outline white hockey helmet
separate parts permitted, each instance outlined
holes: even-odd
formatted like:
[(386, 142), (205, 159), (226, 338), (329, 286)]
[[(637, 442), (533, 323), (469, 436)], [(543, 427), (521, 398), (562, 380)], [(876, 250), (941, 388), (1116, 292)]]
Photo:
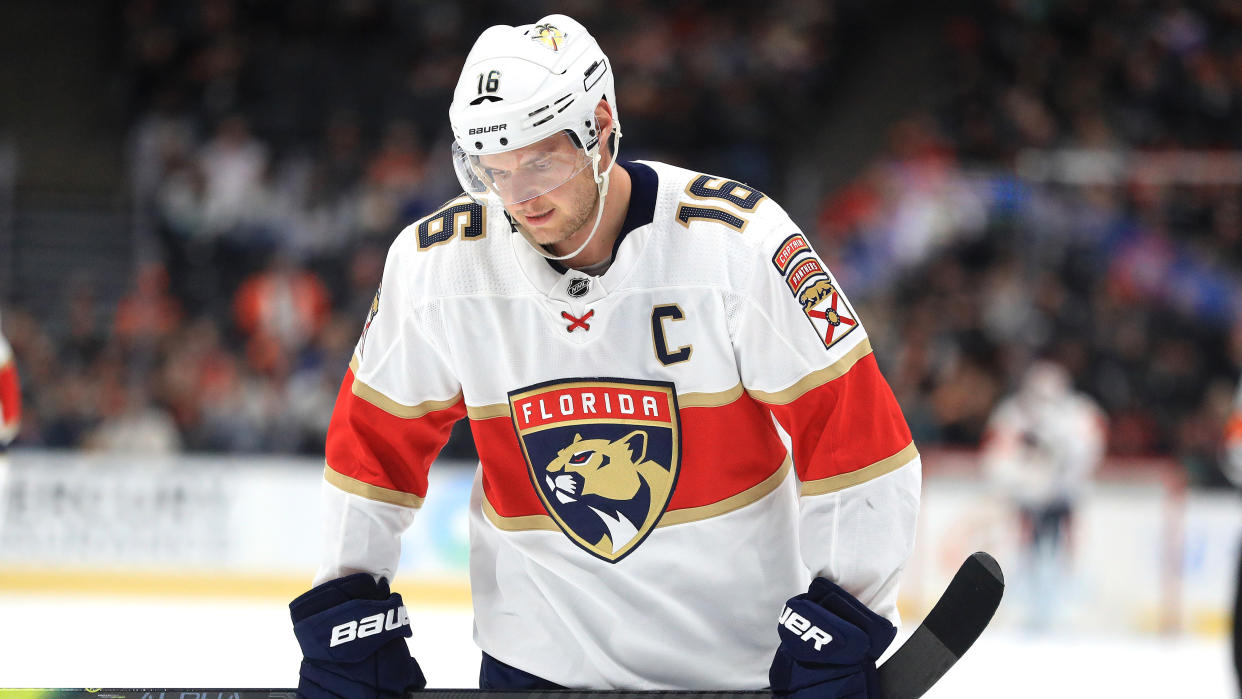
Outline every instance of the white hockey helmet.
[[(453, 157), (456, 173), (464, 191), (479, 201), (491, 193), (508, 205), (538, 196), (559, 186), (590, 165), (602, 195), (607, 191), (607, 171), (600, 173), (600, 132), (594, 114), (600, 99), (607, 99), (612, 109), (615, 136), (620, 137), (611, 65), (596, 41), (580, 23), (567, 16), (554, 13), (526, 26), (492, 25), (480, 35), (467, 56), (448, 113), (454, 137)], [(532, 157), (498, 174), (479, 158), (537, 144), (546, 157)]]

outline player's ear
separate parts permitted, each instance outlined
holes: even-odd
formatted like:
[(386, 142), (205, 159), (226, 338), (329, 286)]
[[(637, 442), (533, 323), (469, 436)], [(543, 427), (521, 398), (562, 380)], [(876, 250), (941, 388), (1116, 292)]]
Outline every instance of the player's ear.
[(610, 103), (605, 99), (601, 99), (596, 106), (594, 114), (597, 127), (600, 132), (601, 150), (606, 150), (605, 162), (601, 163), (601, 167), (605, 166), (607, 159), (611, 158), (614, 151), (615, 141), (612, 137), (615, 131), (615, 121)]

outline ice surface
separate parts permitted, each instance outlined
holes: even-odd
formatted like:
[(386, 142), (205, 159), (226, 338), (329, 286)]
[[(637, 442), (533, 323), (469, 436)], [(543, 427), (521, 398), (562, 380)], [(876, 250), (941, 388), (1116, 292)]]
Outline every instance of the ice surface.
[[(0, 687), (292, 687), (301, 655), (292, 636), (285, 602), (276, 599), (239, 601), (163, 598), (154, 600), (9, 594), (0, 597)], [(996, 630), (988, 632), (927, 696), (931, 699), (1090, 697), (1232, 699), (1237, 697), (1226, 638), (1176, 637), (1078, 637), (1018, 634)], [(432, 687), (476, 687), (479, 653), (472, 643), (470, 611), (460, 608), (412, 608), (413, 647)]]

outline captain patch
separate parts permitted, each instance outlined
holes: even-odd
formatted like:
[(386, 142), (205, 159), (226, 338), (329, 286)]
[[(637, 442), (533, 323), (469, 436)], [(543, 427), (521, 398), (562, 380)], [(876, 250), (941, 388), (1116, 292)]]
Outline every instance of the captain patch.
[(786, 273), (790, 262), (799, 252), (806, 251), (810, 251), (810, 246), (801, 234), (794, 234), (789, 237), (783, 242), (778, 250), (773, 256), (772, 260), (778, 271), (782, 274)]

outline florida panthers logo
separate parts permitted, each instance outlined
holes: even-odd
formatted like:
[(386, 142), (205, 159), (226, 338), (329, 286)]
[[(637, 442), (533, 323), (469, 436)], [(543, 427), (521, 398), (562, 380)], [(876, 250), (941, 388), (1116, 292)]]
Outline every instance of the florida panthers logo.
[(526, 459), (531, 482), (554, 521), (575, 544), (605, 561), (617, 562), (637, 548), (659, 521), (672, 495), (680, 466), (679, 418), (673, 384), (612, 379), (583, 379), (547, 383), (510, 393), (510, 402), (514, 423)]

